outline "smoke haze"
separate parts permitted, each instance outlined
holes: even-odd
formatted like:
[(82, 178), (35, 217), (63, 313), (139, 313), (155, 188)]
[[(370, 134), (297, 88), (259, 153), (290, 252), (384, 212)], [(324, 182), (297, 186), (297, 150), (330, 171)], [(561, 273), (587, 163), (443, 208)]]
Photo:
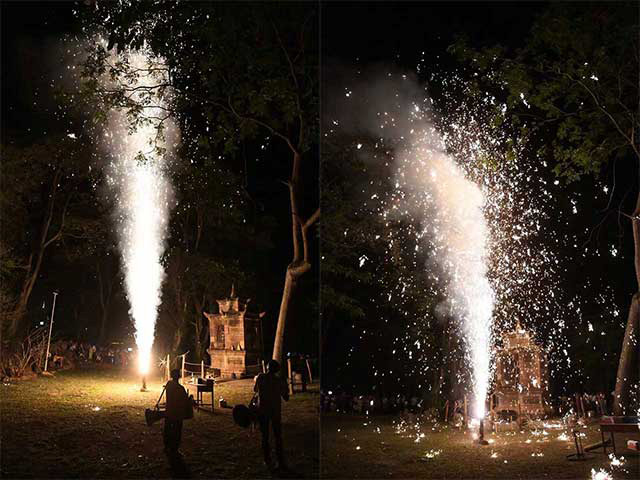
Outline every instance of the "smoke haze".
[[(392, 217), (409, 216), (420, 224), (422, 229), (421, 242), (430, 255), (426, 268), (437, 268), (444, 284), (446, 303), (438, 309), (441, 314), (444, 309), (459, 322), (463, 334), (473, 386), (474, 401), (471, 413), (478, 418), (484, 415), (486, 397), (491, 374), (492, 316), (495, 297), (487, 276), (489, 231), (483, 211), (485, 199), (480, 187), (467, 178), (452, 156), (447, 154), (442, 138), (431, 122), (432, 114), (431, 103), (424, 88), (420, 86), (415, 77), (378, 66), (355, 73), (346, 69), (337, 69), (331, 83), (345, 86), (327, 97), (325, 124), (327, 128), (368, 136), (376, 139), (376, 147), (390, 151), (394, 160), (390, 180), (397, 193), (384, 215)], [(373, 152), (362, 149), (363, 160), (372, 162)]]

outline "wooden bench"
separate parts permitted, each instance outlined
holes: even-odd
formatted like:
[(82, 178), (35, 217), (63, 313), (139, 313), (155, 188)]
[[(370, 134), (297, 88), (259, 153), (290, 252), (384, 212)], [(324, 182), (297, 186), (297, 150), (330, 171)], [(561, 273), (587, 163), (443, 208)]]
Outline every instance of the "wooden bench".
[(615, 433), (631, 433), (640, 434), (640, 425), (638, 416), (618, 417), (620, 416), (608, 416), (601, 419), (600, 428), (605, 456), (607, 452), (607, 442), (605, 442), (605, 433), (609, 433), (614, 454), (617, 455), (615, 441)]

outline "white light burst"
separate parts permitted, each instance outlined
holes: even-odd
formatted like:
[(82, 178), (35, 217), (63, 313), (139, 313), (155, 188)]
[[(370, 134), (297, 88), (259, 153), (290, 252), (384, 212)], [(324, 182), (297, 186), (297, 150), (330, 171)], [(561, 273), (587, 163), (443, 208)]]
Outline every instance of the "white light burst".
[(399, 156), (398, 178), (404, 178), (401, 188), (406, 189), (425, 209), (422, 219), (425, 236), (432, 244), (434, 251), (432, 258), (448, 279), (446, 289), (449, 311), (461, 324), (471, 370), (474, 400), (472, 406), (472, 413), (475, 418), (484, 418), (485, 404), (491, 374), (492, 320), (494, 295), (487, 276), (489, 231), (483, 210), (485, 202), (484, 194), (477, 185), (467, 178), (454, 159), (439, 148), (440, 139), (431, 128), (414, 131), (412, 146)]
[(132, 102), (142, 107), (141, 114), (132, 117), (125, 107), (111, 109), (108, 120), (108, 145), (113, 157), (108, 169), (109, 183), (116, 196), (116, 215), (119, 228), (119, 245), (125, 278), (125, 288), (135, 329), (135, 336), (138, 349), (138, 364), (140, 373), (144, 375), (149, 371), (158, 308), (161, 300), (161, 289), (164, 276), (164, 268), (160, 261), (164, 251), (172, 192), (170, 183), (166, 173), (171, 145), (165, 133), (175, 133), (166, 112), (166, 93), (156, 88), (148, 88), (164, 83), (168, 83), (163, 62), (143, 50), (112, 58), (114, 62), (126, 62), (131, 73), (117, 79), (118, 85), (130, 98)]

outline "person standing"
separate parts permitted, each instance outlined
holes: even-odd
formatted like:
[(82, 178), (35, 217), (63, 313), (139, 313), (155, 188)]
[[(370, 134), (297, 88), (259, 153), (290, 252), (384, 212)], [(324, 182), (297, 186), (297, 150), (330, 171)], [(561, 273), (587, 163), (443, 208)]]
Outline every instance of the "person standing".
[(189, 409), (189, 397), (185, 389), (179, 382), (181, 375), (180, 369), (173, 369), (170, 373), (171, 379), (167, 383), (165, 387), (166, 397), (166, 412), (164, 424), (163, 436), (165, 451), (169, 456), (180, 456), (179, 450), (182, 433), (183, 419), (190, 418), (187, 414)]
[(280, 364), (275, 360), (270, 360), (267, 365), (267, 372), (259, 374), (255, 380), (254, 390), (258, 395), (258, 416), (262, 439), (262, 447), (264, 456), (264, 460), (269, 469), (274, 469), (271, 459), (271, 451), (269, 441), (270, 426), (273, 431), (274, 436), (279, 469), (286, 470), (286, 464), (284, 458), (282, 437), (281, 416), (281, 398), (288, 402), (289, 396), (286, 381), (276, 375), (280, 368)]

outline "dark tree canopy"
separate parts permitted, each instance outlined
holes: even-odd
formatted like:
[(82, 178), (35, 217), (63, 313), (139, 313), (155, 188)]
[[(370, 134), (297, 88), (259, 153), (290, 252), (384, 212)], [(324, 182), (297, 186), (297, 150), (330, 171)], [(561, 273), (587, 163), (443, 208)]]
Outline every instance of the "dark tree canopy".
[(540, 147), (541, 156), (551, 156), (557, 164), (556, 173), (572, 181), (584, 174), (599, 174), (603, 165), (618, 159), (640, 158), (637, 135), (639, 94), (638, 85), (639, 58), (637, 5), (630, 2), (592, 5), (586, 8), (584, 4), (555, 4), (539, 17), (528, 36), (524, 47), (514, 51), (499, 45), (481, 50), (474, 50), (464, 38), (449, 48), (470, 70), (479, 73), (473, 83), (479, 96), (493, 91), (506, 101), (506, 110), (495, 110), (496, 122), (515, 123), (524, 137), (551, 133), (553, 141)]

